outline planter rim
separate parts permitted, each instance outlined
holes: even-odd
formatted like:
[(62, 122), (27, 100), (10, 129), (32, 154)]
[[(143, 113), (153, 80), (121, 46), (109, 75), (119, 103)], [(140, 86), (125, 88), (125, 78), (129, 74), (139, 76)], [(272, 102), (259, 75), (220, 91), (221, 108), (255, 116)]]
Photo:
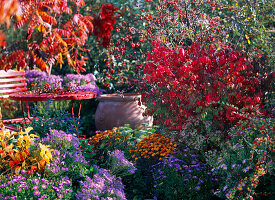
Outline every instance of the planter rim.
[(101, 102), (125, 102), (140, 101), (141, 99), (141, 95), (136, 93), (126, 94), (122, 94), (122, 95), (116, 93), (112, 94), (104, 94), (96, 98)]

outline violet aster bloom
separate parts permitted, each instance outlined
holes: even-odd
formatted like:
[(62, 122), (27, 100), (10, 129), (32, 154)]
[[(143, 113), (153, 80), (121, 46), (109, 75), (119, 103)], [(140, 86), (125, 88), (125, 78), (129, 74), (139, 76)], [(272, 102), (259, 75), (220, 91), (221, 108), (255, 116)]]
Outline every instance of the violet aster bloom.
[(199, 191), (200, 190), (200, 186), (196, 186), (195, 189), (195, 190)]
[(38, 186), (34, 186), (33, 189), (34, 190), (38, 190), (40, 188)]
[(39, 196), (40, 194), (41, 193), (37, 190), (36, 190), (32, 193), (36, 196)]
[(40, 186), (44, 189), (46, 189), (48, 187), (44, 184), (43, 184)]

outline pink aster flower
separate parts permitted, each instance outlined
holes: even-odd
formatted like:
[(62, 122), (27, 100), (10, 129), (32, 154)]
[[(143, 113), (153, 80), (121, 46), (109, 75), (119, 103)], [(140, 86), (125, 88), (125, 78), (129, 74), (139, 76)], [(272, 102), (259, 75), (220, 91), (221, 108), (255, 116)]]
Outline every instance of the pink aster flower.
[(41, 193), (37, 190), (36, 190), (32, 193), (36, 196), (39, 196), (40, 194)]

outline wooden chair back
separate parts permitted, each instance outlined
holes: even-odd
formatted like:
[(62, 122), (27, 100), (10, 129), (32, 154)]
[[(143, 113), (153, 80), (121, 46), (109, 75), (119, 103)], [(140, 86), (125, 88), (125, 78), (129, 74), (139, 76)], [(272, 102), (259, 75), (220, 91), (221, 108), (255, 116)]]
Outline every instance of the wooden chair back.
[[(8, 70), (9, 71), (0, 70), (0, 99), (8, 99), (10, 95), (14, 93), (23, 92), (27, 91), (27, 85), (24, 71), (20, 71)], [(25, 118), (6, 119), (2, 119), (2, 121), (8, 129), (15, 130), (17, 129), (13, 127), (6, 124), (22, 124), (26, 122), (26, 118), (24, 117)], [(21, 104), (22, 115), (24, 116), (23, 109), (23, 103), (21, 100), (20, 104)], [(26, 103), (28, 113), (28, 117), (29, 115), (29, 107), (26, 101)]]
[(27, 85), (24, 71), (18, 71), (10, 70), (8, 71), (0, 70), (0, 99), (4, 99), (9, 98), (9, 95), (15, 93), (27, 91)]

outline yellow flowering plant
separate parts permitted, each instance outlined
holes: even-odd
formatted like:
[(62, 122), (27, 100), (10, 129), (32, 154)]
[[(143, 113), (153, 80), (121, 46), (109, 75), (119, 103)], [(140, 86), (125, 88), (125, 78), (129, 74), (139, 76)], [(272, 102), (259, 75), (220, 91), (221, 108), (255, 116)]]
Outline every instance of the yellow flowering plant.
[(43, 170), (46, 163), (49, 163), (52, 158), (51, 152), (53, 151), (50, 147), (39, 143), (35, 140), (38, 136), (34, 134), (28, 134), (32, 130), (31, 126), (24, 131), (12, 132), (2, 127), (0, 130), (0, 177), (8, 173), (14, 174), (18, 174), (22, 170), (27, 170), (28, 174), (32, 174), (38, 170), (36, 169)]

